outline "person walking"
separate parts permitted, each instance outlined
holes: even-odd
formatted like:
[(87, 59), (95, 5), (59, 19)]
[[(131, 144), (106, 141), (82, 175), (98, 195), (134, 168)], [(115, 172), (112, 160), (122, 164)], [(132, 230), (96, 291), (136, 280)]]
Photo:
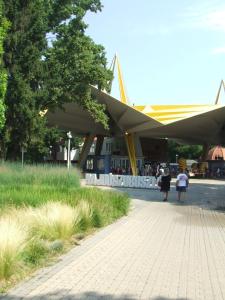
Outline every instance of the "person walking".
[(188, 188), (189, 180), (187, 175), (186, 175), (184, 170), (180, 169), (177, 177), (176, 184), (176, 190), (178, 193), (178, 201), (181, 201), (181, 195), (186, 192), (187, 186)]
[(168, 201), (168, 192), (170, 191), (170, 187), (171, 177), (169, 168), (165, 168), (163, 174), (161, 174), (158, 183), (159, 181), (160, 191), (164, 193), (164, 197), (163, 202)]

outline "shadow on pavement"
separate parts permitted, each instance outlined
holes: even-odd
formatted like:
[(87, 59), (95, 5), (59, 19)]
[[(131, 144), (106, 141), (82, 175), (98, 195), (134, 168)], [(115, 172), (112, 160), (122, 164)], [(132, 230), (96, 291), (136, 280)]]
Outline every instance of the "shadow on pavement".
[[(198, 206), (205, 209), (212, 210), (217, 210), (220, 212), (225, 212), (225, 183), (217, 182), (219, 184), (202, 182), (203, 183), (195, 182), (191, 181), (186, 193), (185, 192), (185, 197), (184, 201), (180, 202), (177, 201), (177, 194), (174, 182), (171, 185), (171, 189), (169, 193), (169, 199), (168, 203), (172, 203), (173, 205), (180, 206), (187, 206), (191, 205), (194, 206)], [(127, 193), (130, 197), (136, 200), (139, 200), (151, 202), (162, 202), (163, 194), (158, 190), (137, 189), (131, 188), (113, 188), (118, 191)]]
[[(126, 192), (133, 199), (133, 203), (137, 210), (145, 207), (144, 203), (148, 202), (153, 203), (161, 203), (158, 207), (163, 209), (166, 207), (174, 208), (178, 215), (174, 220), (186, 226), (186, 224), (190, 223), (190, 218), (193, 225), (204, 227), (218, 227), (225, 228), (225, 182), (215, 181), (207, 183), (207, 181), (193, 181), (191, 180), (188, 188), (184, 198), (180, 203), (177, 199), (177, 194), (174, 182), (171, 185), (171, 189), (169, 193), (169, 202), (163, 202), (163, 194), (158, 190), (137, 189), (131, 188), (117, 188), (117, 190)], [(219, 216), (221, 213), (221, 219)]]
[[(0, 296), (0, 300), (95, 300), (99, 299), (106, 300), (134, 300), (138, 299), (126, 294), (119, 296), (118, 297), (110, 294), (104, 294), (104, 295), (94, 292), (88, 292), (80, 294), (72, 295), (74, 294), (69, 294), (69, 290), (59, 290), (55, 292), (47, 294), (41, 294), (37, 296), (26, 297), (16, 296)], [(152, 300), (190, 300), (192, 299), (184, 298), (170, 298), (159, 296), (157, 297), (152, 297), (147, 299)], [(140, 297), (137, 298), (140, 299)]]

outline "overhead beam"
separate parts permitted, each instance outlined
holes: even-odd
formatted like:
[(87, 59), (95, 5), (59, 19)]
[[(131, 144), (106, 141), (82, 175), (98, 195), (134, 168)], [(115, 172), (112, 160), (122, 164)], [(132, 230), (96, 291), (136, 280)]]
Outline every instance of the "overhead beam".
[(127, 109), (123, 111), (121, 115), (117, 118), (117, 122), (120, 124), (124, 118), (126, 114), (128, 111), (128, 109)]
[[(145, 130), (149, 129), (149, 125), (150, 121), (144, 121), (146, 122), (142, 122), (131, 127), (127, 128), (127, 132), (131, 133), (132, 132), (136, 132), (141, 130)], [(146, 128), (143, 128), (143, 126), (145, 127), (146, 125)]]

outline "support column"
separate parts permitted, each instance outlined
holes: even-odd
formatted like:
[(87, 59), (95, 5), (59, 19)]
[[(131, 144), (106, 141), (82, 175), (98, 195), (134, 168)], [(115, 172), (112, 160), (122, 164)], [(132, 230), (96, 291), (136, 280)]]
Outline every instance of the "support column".
[(140, 136), (139, 136), (136, 134), (134, 134), (134, 139), (136, 154), (136, 156), (143, 157), (143, 153), (141, 144), (140, 140)]
[(134, 139), (134, 135), (132, 134), (125, 134), (125, 139), (127, 147), (128, 154), (131, 168), (132, 172), (132, 175), (137, 175), (137, 170), (136, 157), (135, 144)]
[(104, 140), (104, 136), (100, 135), (97, 135), (97, 139), (96, 143), (95, 154), (97, 156), (101, 155), (101, 152)]
[[(128, 154), (129, 156), (130, 164), (132, 172), (133, 175), (137, 175), (137, 174), (136, 153), (134, 137), (134, 134), (127, 134), (126, 132), (125, 137), (125, 139), (127, 147)], [(120, 101), (125, 104), (128, 105), (128, 100), (123, 80), (122, 72), (120, 66), (119, 61), (117, 56), (115, 56), (115, 61), (114, 59), (113, 65), (117, 64), (118, 77), (120, 93)]]
[(201, 156), (201, 160), (202, 162), (206, 161), (207, 157), (210, 147), (210, 145), (208, 143), (204, 143), (203, 146), (202, 155)]
[(95, 135), (93, 134), (88, 134), (85, 138), (85, 140), (79, 157), (78, 164), (81, 169), (83, 169), (84, 166), (88, 155), (90, 151), (90, 149), (93, 143)]

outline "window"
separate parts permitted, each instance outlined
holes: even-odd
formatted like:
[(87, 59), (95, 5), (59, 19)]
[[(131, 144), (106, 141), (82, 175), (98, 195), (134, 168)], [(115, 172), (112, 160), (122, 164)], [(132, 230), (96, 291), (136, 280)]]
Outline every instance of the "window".
[(112, 144), (110, 143), (106, 143), (106, 153), (111, 153), (111, 148)]
[(93, 170), (94, 167), (93, 158), (88, 158), (86, 162), (86, 169), (89, 170)]

